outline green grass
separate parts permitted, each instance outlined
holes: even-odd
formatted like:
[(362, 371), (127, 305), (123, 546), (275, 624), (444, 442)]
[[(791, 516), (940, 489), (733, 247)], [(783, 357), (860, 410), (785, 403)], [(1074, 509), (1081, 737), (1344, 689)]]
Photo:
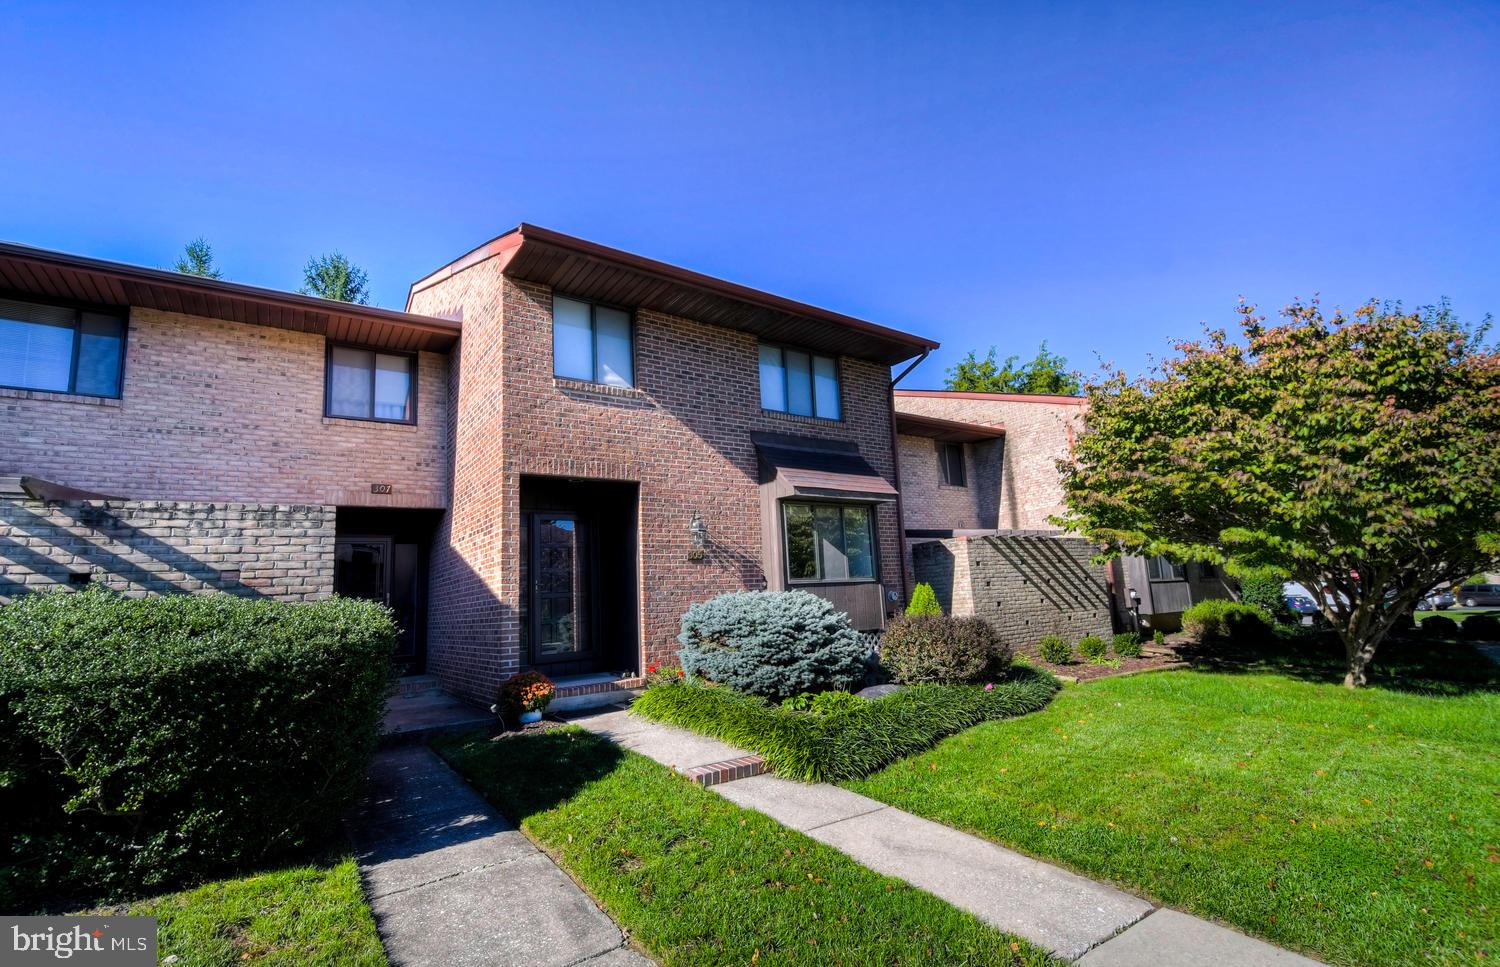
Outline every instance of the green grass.
[(375, 925), (362, 893), (355, 861), (346, 857), (331, 862), (293, 867), (213, 882), (186, 891), (124, 905), (109, 912), (159, 917), (159, 958), (176, 955), (178, 967), (203, 967), (249, 963), (277, 965), (345, 965), (376, 967), (387, 962)]
[(824, 716), (790, 711), (756, 696), (689, 681), (668, 683), (648, 689), (633, 706), (633, 712), (646, 718), (700, 732), (761, 754), (773, 772), (808, 782), (862, 777), (900, 758), (924, 750), (943, 738), (983, 721), (1025, 714), (1044, 707), (1059, 687), (1057, 680), (1047, 673), (1020, 666), (989, 690), (973, 685), (917, 685), (887, 696)]
[(433, 746), (593, 895), (635, 941), (666, 964), (1053, 964), (1046, 954), (925, 893), (864, 868), (837, 851), (698, 786), (654, 762), (574, 727), (492, 741), (480, 733), (441, 738)]
[(1233, 924), (1253, 934), (1340, 964), (1472, 963), (1500, 952), (1500, 694), (1482, 685), (1441, 693), (1374, 688), (1352, 692), (1312, 674), (1173, 672), (1105, 679), (1065, 689), (1043, 713), (978, 726), (848, 787), (862, 794), (1144, 893), (1158, 901)]
[(1486, 615), (1500, 619), (1500, 609), (1482, 609), (1470, 611), (1456, 611), (1451, 609), (1442, 611), (1430, 611), (1422, 610), (1416, 611), (1414, 617), (1419, 622), (1428, 617), (1437, 616), (1447, 617), (1461, 624), (1468, 617), (1478, 615)]

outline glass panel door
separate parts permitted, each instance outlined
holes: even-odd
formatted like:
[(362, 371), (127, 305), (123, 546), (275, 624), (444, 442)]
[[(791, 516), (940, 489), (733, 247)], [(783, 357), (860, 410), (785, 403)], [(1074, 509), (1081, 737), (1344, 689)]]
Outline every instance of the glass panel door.
[(388, 538), (337, 539), (336, 544), (336, 558), (333, 590), (340, 596), (366, 599), (389, 603), (389, 573), (391, 542)]
[(570, 514), (539, 512), (532, 515), (529, 529), (531, 537), (531, 622), (533, 661), (538, 665), (577, 661), (591, 651), (584, 577), (586, 552), (577, 517)]

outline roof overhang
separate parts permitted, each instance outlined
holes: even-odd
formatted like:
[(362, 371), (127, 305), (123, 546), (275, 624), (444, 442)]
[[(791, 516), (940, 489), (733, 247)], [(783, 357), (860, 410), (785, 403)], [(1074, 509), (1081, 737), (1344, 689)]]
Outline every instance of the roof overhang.
[(943, 442), (960, 443), (976, 443), (1001, 438), (1005, 435), (1004, 427), (999, 425), (967, 423), (899, 411), (894, 415), (898, 434), (913, 436), (929, 437)]
[(760, 457), (763, 485), (770, 485), (778, 497), (791, 497), (888, 502), (897, 499), (898, 491), (869, 464), (854, 445), (840, 442), (787, 437), (776, 434), (752, 433), (752, 440)]
[(1028, 394), (977, 392), (938, 390), (895, 389), (894, 393), (897, 398), (935, 398), (980, 401), (990, 401), (1047, 404), (1086, 405), (1086, 397), (1045, 394)]
[(105, 307), (141, 307), (327, 336), (332, 339), (401, 350), (447, 351), (459, 338), (459, 322), (200, 277), (0, 242), (0, 288), (19, 299), (30, 297)]
[(126, 498), (81, 489), (27, 475), (16, 475), (12, 476), (0, 476), (0, 496), (23, 497), (46, 501), (101, 500), (122, 500)]
[(524, 223), (412, 285), (412, 295), (488, 258), (502, 258), (502, 273), (512, 278), (548, 286), (561, 293), (633, 309), (643, 308), (755, 334), (760, 338), (892, 365), (937, 348), (935, 341), (546, 229)]

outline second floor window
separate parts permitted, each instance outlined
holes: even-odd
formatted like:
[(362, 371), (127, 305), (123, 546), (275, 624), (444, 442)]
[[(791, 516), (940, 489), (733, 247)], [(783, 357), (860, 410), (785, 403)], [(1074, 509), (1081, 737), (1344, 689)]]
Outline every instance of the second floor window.
[(416, 419), (415, 392), (415, 356), (347, 346), (330, 345), (328, 357), (326, 416), (392, 422), (414, 423)]
[(1174, 563), (1165, 557), (1159, 555), (1148, 559), (1147, 563), (1148, 579), (1152, 581), (1183, 581), (1187, 578), (1184, 565)]
[(122, 315), (75, 308), (0, 299), (0, 387), (108, 397), (120, 397), (126, 326)]
[(964, 446), (960, 443), (939, 442), (938, 451), (942, 480), (944, 484), (952, 486), (962, 487), (966, 486), (964, 455)]
[(554, 295), (553, 302), (554, 376), (629, 388), (634, 385), (632, 322), (630, 312)]
[(837, 360), (832, 357), (814, 354), (789, 347), (761, 344), (759, 350), (761, 404), (764, 409), (834, 420), (840, 419), (840, 384)]

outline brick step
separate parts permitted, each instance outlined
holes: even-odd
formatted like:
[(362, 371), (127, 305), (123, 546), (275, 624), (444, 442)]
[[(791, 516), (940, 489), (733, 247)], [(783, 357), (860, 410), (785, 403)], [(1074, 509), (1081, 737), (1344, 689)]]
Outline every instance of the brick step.
[(638, 691), (644, 684), (644, 679), (639, 677), (614, 679), (603, 676), (577, 676), (577, 681), (562, 678), (556, 682), (556, 690), (548, 711), (567, 712), (618, 704), (627, 704), (638, 695)]
[(395, 694), (404, 697), (415, 696), (427, 693), (437, 692), (439, 688), (438, 679), (433, 675), (410, 675), (398, 679)]

